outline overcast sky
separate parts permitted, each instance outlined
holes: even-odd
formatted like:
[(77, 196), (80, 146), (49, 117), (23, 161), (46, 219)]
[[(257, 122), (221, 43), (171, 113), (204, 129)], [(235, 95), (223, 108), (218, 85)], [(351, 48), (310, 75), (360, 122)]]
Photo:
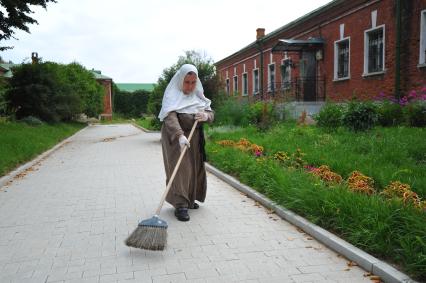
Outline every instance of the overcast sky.
[(137, 83), (155, 83), (164, 69), (176, 63), (179, 56), (184, 55), (185, 50), (196, 50), (214, 61), (221, 60), (253, 42), (256, 36), (256, 28), (261, 27), (268, 33), (326, 4), (331, 0), (214, 0), (209, 1), (193, 0), (57, 0), (57, 3), (48, 4), (47, 10), (35, 8), (33, 16), (40, 24), (30, 26), (30, 34), (18, 30), (15, 35), (18, 40), (1, 41), (0, 46), (11, 45), (14, 49), (0, 52), (0, 56), (7, 61), (11, 60), (15, 63), (28, 62), (32, 52), (37, 52), (44, 61), (52, 61), (66, 64), (77, 61), (88, 69), (98, 69), (118, 83), (130, 82)]

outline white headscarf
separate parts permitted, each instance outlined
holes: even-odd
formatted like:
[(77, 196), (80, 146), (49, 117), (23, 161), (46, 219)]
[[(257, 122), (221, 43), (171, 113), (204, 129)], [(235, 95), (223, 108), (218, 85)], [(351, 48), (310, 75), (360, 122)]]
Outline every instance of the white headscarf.
[[(190, 64), (184, 64), (175, 74), (169, 83), (165, 91), (162, 102), (162, 107), (158, 116), (161, 122), (170, 112), (175, 111), (179, 113), (185, 113), (194, 114), (201, 111), (207, 110), (211, 110), (210, 105), (211, 101), (205, 97), (203, 93), (204, 91), (201, 82), (198, 77), (198, 72), (195, 66)], [(197, 76), (196, 86), (193, 92), (189, 94), (184, 94), (182, 89), (185, 76), (190, 72), (194, 72)]]

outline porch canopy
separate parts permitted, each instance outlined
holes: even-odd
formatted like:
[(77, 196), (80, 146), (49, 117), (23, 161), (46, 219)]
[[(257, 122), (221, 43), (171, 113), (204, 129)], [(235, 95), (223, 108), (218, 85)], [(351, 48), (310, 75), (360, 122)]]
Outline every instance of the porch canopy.
[(294, 51), (298, 52), (305, 51), (315, 51), (322, 48), (325, 42), (324, 39), (320, 38), (312, 38), (307, 40), (285, 39), (279, 39), (277, 44), (273, 45), (272, 52)]

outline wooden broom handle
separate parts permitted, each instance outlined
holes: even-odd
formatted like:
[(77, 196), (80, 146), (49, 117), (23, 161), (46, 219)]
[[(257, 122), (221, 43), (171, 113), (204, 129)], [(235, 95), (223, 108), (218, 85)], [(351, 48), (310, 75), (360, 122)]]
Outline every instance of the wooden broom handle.
[[(162, 207), (164, 203), (166, 197), (171, 187), (172, 183), (179, 168), (184, 155), (186, 152), (188, 148), (189, 147), (185, 145), (185, 146), (182, 151), (177, 162), (172, 174), (167, 185), (166, 189), (163, 194), (158, 207), (155, 213), (155, 215), (159, 215)], [(188, 137), (188, 142), (190, 142), (196, 127), (198, 123), (198, 120), (195, 120), (190, 133)]]

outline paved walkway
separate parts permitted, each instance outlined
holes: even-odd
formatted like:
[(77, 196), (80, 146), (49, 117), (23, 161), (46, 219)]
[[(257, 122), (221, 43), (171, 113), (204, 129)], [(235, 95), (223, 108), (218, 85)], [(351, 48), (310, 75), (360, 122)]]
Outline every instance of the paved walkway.
[(161, 217), (168, 222), (168, 245), (165, 251), (155, 252), (129, 248), (124, 245), (124, 240), (136, 227), (138, 220), (151, 217), (165, 188), (165, 177), (162, 161), (161, 147), (158, 133), (144, 133), (130, 125), (99, 125), (87, 127), (53, 153), (0, 189), (0, 282), (269, 282), (372, 282), (358, 266), (348, 266), (348, 261), (327, 248), (295, 227), (279, 218), (209, 173), (207, 201), (197, 210), (190, 210), (191, 221), (185, 223), (177, 221), (173, 215), (173, 209), (168, 204), (164, 206)]

